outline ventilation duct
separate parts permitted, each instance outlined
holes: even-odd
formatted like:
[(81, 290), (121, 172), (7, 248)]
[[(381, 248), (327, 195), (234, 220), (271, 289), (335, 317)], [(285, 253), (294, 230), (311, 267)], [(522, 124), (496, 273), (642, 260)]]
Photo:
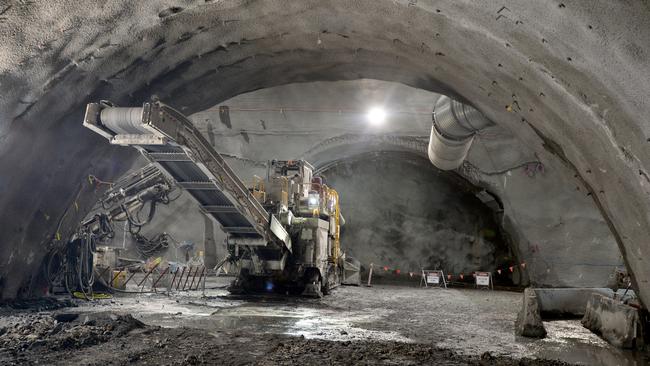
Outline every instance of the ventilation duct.
[(431, 162), (438, 168), (444, 170), (452, 170), (458, 168), (466, 158), (476, 132), (484, 128), (492, 125), (492, 122), (476, 109), (468, 105), (453, 100), (446, 96), (442, 96), (436, 101), (433, 112), (433, 122), (428, 149), (428, 155)]
[(133, 134), (152, 133), (143, 127), (143, 108), (141, 107), (132, 108), (116, 107), (109, 107), (109, 108), (102, 109), (100, 119), (103, 125), (112, 131), (117, 134)]

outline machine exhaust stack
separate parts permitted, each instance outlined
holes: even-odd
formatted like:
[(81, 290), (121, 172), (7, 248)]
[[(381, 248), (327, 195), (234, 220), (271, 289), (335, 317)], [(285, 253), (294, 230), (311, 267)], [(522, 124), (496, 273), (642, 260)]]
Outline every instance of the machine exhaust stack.
[(480, 130), (494, 124), (476, 109), (468, 105), (453, 100), (448, 97), (443, 95), (435, 103), (433, 114), (433, 122), (428, 149), (428, 155), (431, 162), (438, 168), (442, 170), (452, 170), (458, 168), (465, 159), (473, 141), (474, 135)]

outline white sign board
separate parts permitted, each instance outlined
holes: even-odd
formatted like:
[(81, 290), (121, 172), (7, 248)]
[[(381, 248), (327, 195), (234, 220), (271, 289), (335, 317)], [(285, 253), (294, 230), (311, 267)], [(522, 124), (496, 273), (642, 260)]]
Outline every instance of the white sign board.
[(476, 275), (476, 285), (479, 286), (490, 286), (490, 273), (486, 272), (477, 272)]
[(444, 270), (428, 270), (422, 269), (422, 276), (420, 282), (420, 287), (424, 286), (427, 287), (439, 287), (444, 286), (444, 288), (447, 288), (447, 284), (444, 277)]
[(431, 273), (428, 273), (427, 276), (427, 283), (432, 284), (439, 284), (440, 282), (440, 277), (439, 273), (435, 272)]

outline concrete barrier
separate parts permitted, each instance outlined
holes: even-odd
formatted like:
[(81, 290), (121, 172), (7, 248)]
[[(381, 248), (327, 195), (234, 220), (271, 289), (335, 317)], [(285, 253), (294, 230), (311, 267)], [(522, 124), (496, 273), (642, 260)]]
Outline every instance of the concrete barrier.
[(635, 348), (643, 344), (643, 328), (640, 319), (638, 309), (599, 294), (592, 294), (587, 303), (585, 314), (582, 320), (582, 324), (587, 328), (601, 336), (613, 345), (624, 348)]
[(522, 308), (519, 313), (515, 325), (515, 331), (517, 335), (534, 338), (544, 338), (546, 335), (546, 331), (543, 324), (539, 307), (538, 300), (535, 289), (530, 288), (526, 288), (524, 292), (524, 298), (522, 304)]
[[(611, 298), (614, 296), (614, 291), (607, 288), (534, 288), (535, 292), (538, 299), (539, 307), (543, 318), (582, 317), (585, 313), (587, 303), (593, 294), (597, 294)], [(630, 291), (628, 295), (634, 294)]]
[[(517, 335), (535, 338), (543, 338), (546, 334), (542, 319), (557, 318), (575, 318), (585, 316), (587, 305), (591, 298), (595, 295), (610, 299), (614, 297), (614, 291), (606, 288), (526, 288), (523, 295), (522, 308), (519, 313), (515, 325), (515, 331)], [(619, 299), (624, 293), (622, 290), (616, 293)], [(632, 291), (628, 291), (626, 298), (634, 295)]]

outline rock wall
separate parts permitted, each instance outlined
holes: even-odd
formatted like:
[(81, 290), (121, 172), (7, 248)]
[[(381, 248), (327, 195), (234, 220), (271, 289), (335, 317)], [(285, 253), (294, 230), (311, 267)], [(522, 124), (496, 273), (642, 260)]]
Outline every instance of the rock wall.
[(471, 193), (462, 189), (445, 173), (433, 168), (428, 160), (416, 155), (400, 153), (384, 153), (357, 157), (341, 163), (323, 172), (327, 184), (333, 186), (339, 193), (342, 211), (346, 220), (341, 242), (348, 253), (360, 260), (366, 268), (372, 263), (379, 267), (387, 266), (392, 269), (417, 272), (421, 269), (443, 269), (446, 273), (467, 274), (477, 271), (495, 271), (497, 262), (502, 265), (508, 263), (510, 252), (499, 234), (499, 226), (493, 221), (494, 213)]

